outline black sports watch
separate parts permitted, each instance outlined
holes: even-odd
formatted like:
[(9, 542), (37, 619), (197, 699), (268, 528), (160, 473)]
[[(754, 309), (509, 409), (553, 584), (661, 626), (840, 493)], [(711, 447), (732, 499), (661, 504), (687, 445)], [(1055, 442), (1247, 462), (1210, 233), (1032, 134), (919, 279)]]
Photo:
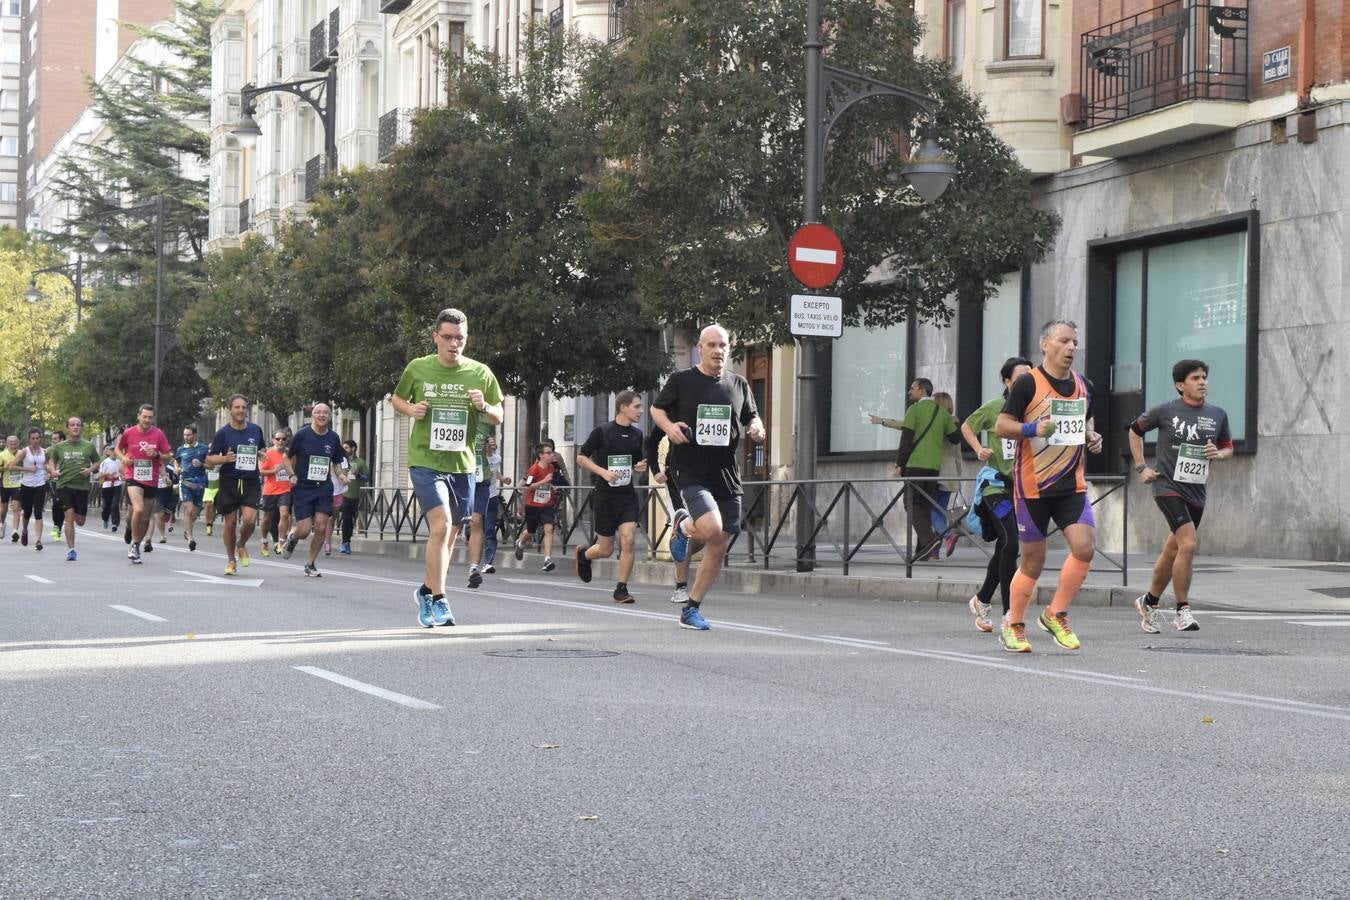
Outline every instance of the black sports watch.
[(1145, 463), (1141, 463), (1134, 466), (1134, 471), (1137, 473), (1142, 473), (1147, 467)]

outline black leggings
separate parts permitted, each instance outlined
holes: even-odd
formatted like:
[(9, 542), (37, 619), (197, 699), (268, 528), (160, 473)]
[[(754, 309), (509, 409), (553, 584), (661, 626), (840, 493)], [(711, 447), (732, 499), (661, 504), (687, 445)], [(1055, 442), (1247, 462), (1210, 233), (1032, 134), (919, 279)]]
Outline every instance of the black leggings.
[[(997, 536), (993, 554), (989, 561), (984, 581), (976, 593), (982, 603), (989, 604), (996, 586), (999, 590), (1004, 614), (1009, 611), (1010, 582), (1017, 568), (1019, 553), (1018, 536), (1015, 513), (1011, 499), (1006, 495), (997, 495), (993, 497), (982, 497), (981, 501)], [(1002, 516), (995, 515), (995, 509), (1002, 504), (1007, 504)]]
[(361, 496), (359, 490), (348, 492), (339, 511), (340, 537), (342, 543), (350, 543), (359, 511)]
[(111, 524), (115, 529), (120, 523), (120, 505), (121, 497), (120, 486), (103, 486), (102, 491), (102, 520), (105, 525)]

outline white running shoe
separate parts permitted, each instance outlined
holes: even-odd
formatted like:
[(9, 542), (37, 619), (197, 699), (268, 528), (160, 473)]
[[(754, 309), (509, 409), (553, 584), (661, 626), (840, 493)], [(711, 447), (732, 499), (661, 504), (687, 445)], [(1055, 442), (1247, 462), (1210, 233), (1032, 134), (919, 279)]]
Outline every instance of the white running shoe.
[(1179, 631), (1199, 631), (1199, 626), (1191, 610), (1189, 605), (1179, 606), (1176, 612), (1174, 623), (1174, 627)]
[(1142, 631), (1149, 634), (1156, 634), (1160, 633), (1159, 625), (1162, 621), (1162, 614), (1157, 606), (1149, 606), (1145, 601), (1145, 597), (1141, 595), (1133, 601), (1134, 608), (1141, 618), (1140, 626)]
[(670, 598), (670, 602), (684, 605), (689, 602), (689, 595), (686, 587), (677, 587)]
[(975, 621), (975, 627), (982, 632), (988, 633), (993, 631), (993, 626), (990, 616), (990, 604), (981, 602), (977, 595), (971, 597), (968, 604)]

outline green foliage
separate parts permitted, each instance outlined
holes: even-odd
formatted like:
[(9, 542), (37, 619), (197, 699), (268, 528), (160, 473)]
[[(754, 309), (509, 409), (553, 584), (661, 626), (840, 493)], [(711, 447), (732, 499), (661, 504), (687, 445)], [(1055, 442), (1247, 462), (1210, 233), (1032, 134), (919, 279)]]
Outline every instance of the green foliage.
[(25, 295), (37, 269), (53, 266), (61, 261), (49, 249), (24, 233), (7, 229), (0, 232), (0, 302), (8, 312), (0, 318), (0, 423), (16, 429), (34, 422), (50, 427), (66, 414), (53, 401), (53, 382), (49, 364), (62, 340), (69, 335), (76, 318), (72, 284), (60, 275), (54, 274), (35, 276), (40, 295), (39, 302), (28, 302)]
[[(719, 320), (744, 340), (788, 341), (785, 309), (788, 296), (800, 290), (785, 266), (786, 241), (802, 222), (804, 0), (782, 0), (749, 8), (739, 0), (669, 0), (637, 6), (629, 20), (632, 39), (596, 56), (584, 76), (587, 95), (606, 123), (603, 133), (608, 158), (625, 161), (594, 177), (580, 203), (602, 244), (632, 260), (637, 298), (648, 315), (684, 327)], [(891, 325), (915, 313), (922, 320), (945, 321), (951, 317), (950, 295), (986, 299), (1000, 275), (1041, 258), (1059, 226), (1053, 214), (1033, 209), (1030, 181), (1009, 148), (990, 133), (978, 100), (962, 87), (943, 63), (913, 54), (922, 27), (905, 4), (857, 0), (825, 0), (827, 62), (933, 96), (942, 104), (935, 118), (939, 140), (959, 169), (953, 184), (937, 203), (920, 206), (910, 189), (892, 176), (917, 138), (917, 108), (895, 98), (874, 98), (852, 107), (832, 130), (823, 188), (823, 220), (841, 233), (847, 264), (838, 286), (850, 324)], [(887, 155), (881, 167), (866, 161), (880, 146)], [(879, 266), (891, 277), (867, 282)]]

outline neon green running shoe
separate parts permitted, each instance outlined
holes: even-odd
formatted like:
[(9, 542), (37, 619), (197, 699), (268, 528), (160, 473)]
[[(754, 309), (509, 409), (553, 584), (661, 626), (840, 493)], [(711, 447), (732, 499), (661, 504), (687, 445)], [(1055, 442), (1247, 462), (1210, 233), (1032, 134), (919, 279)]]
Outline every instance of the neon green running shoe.
[(1031, 646), (1025, 636), (1025, 625), (1021, 623), (1008, 624), (1006, 619), (1000, 631), (999, 641), (1002, 646), (1007, 652), (1024, 653), (1031, 653)]
[(1081, 645), (1079, 640), (1068, 624), (1066, 612), (1061, 612), (1051, 616), (1048, 611), (1041, 614), (1037, 620), (1040, 628), (1050, 634), (1061, 647), (1068, 650), (1079, 650)]

